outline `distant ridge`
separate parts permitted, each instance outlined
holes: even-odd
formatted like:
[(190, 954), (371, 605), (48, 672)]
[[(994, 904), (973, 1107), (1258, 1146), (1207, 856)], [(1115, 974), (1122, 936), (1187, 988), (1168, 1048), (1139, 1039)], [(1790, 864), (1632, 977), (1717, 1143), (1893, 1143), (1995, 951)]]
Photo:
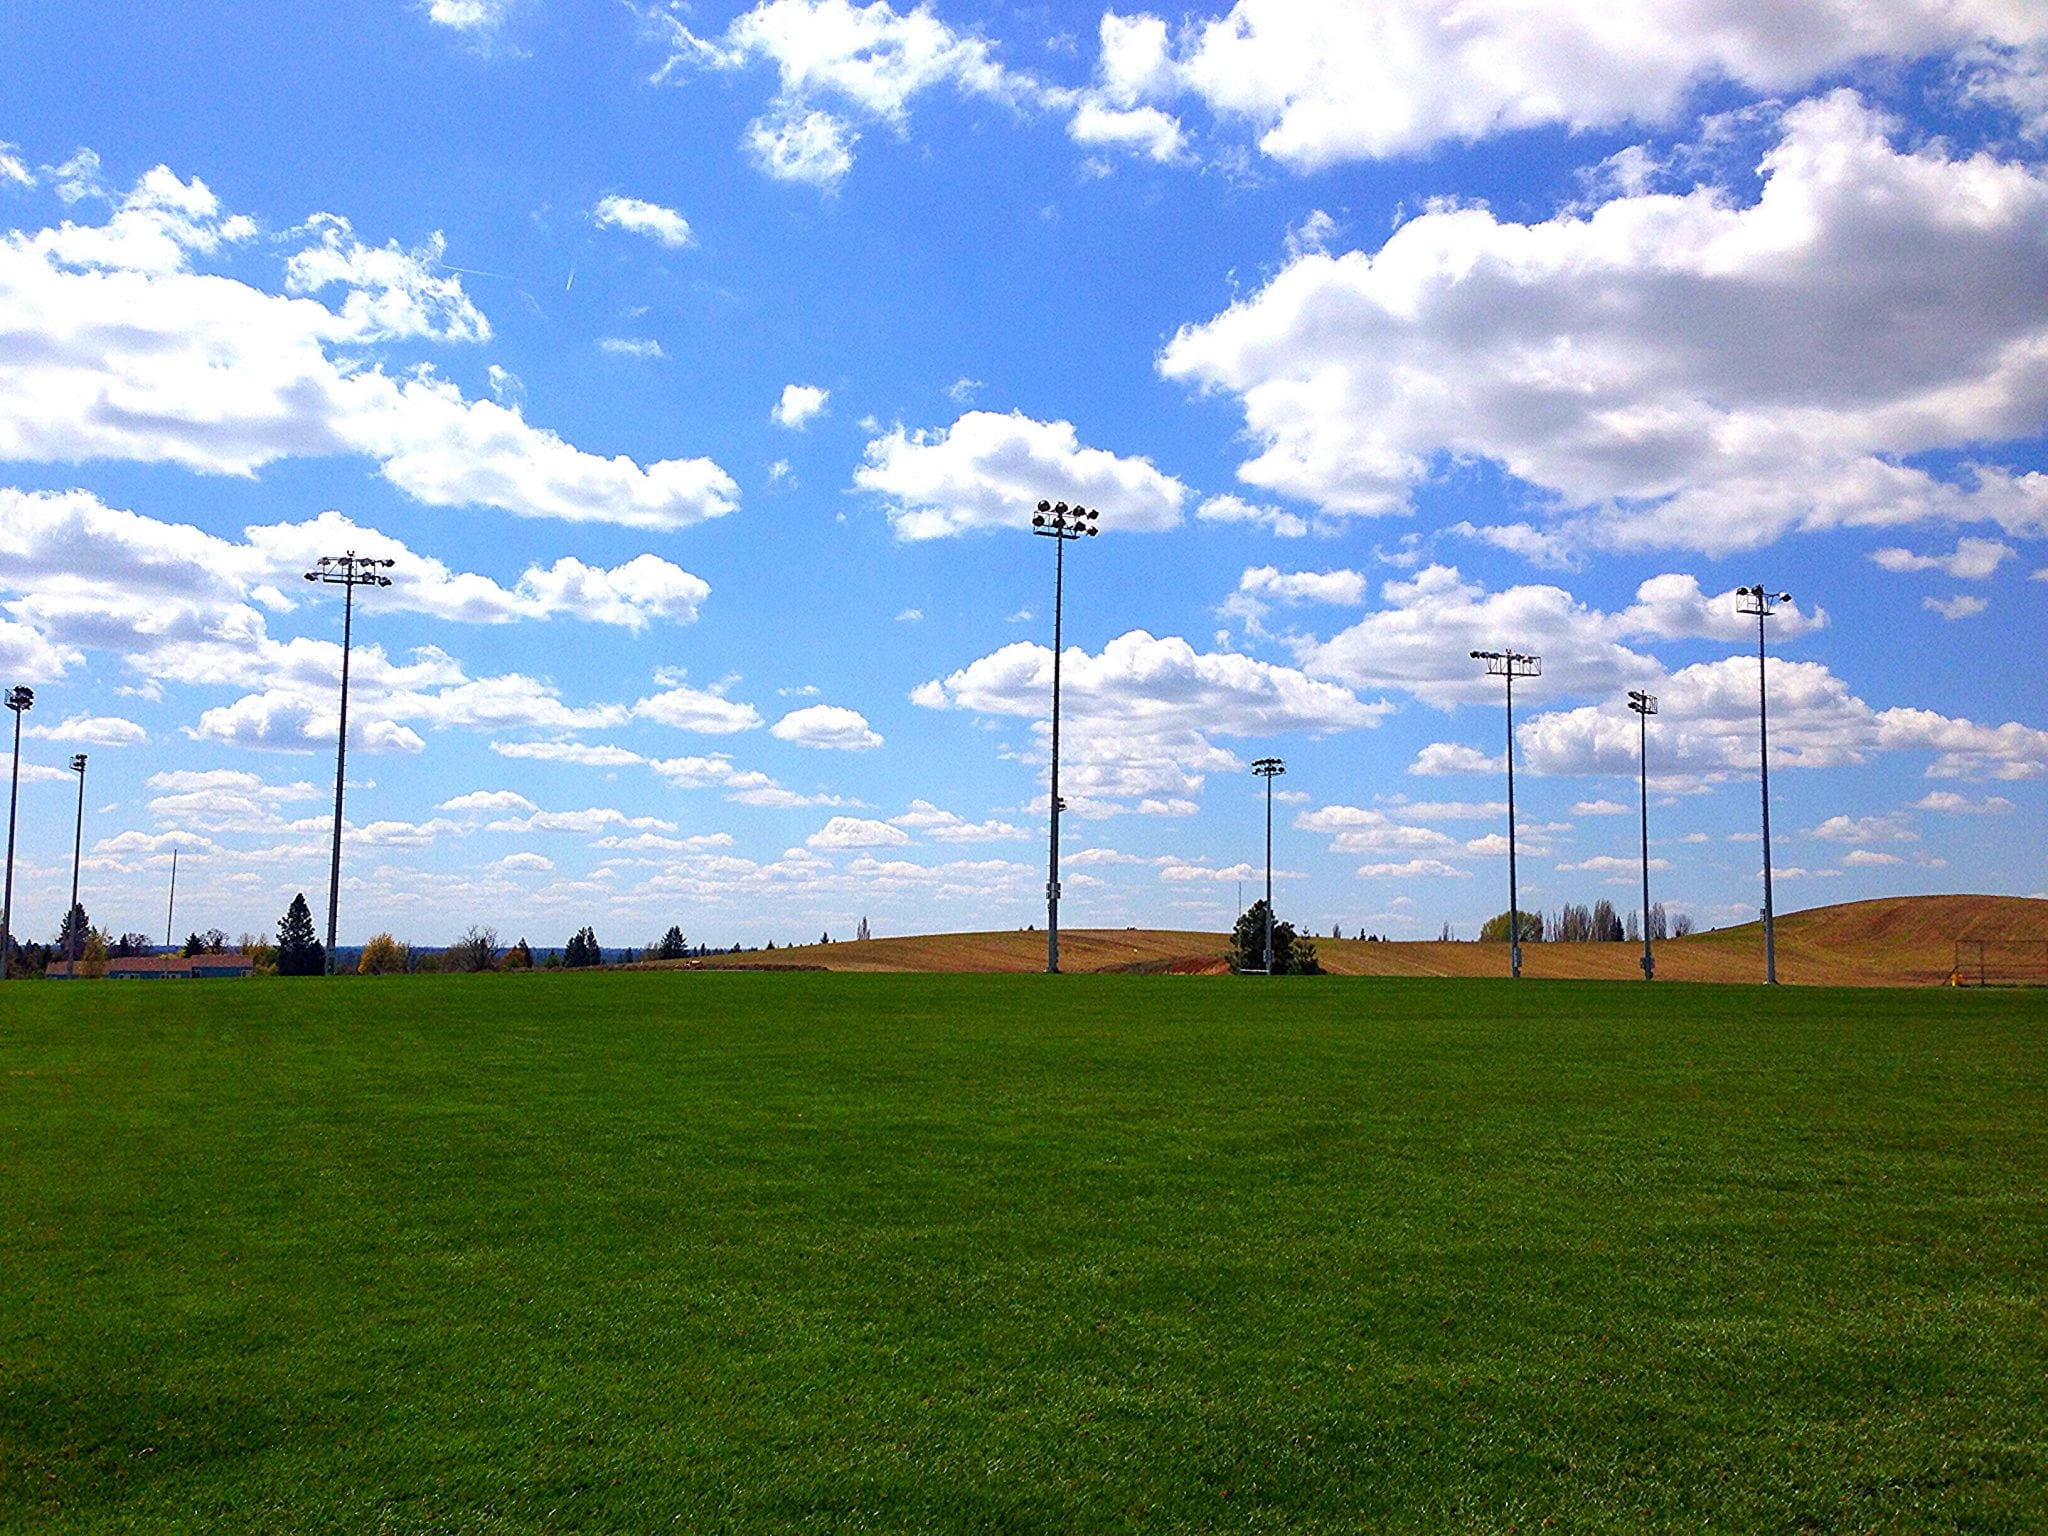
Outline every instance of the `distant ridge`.
[[(1778, 917), (1776, 942), (1780, 979), (1788, 984), (1870, 986), (1940, 985), (1949, 978), (1957, 939), (2048, 939), (2048, 900), (1987, 895), (1936, 895), (1881, 898), (1812, 908)], [(660, 968), (813, 969), (853, 972), (1024, 973), (1043, 969), (1046, 942), (1042, 930), (1003, 930), (884, 938), (710, 956), (696, 962), (649, 962)], [(1061, 934), (1062, 968), (1071, 973), (1225, 974), (1225, 935), (1195, 931), (1123, 929), (1065, 929)], [(1480, 977), (1506, 974), (1505, 946), (1470, 942), (1374, 942), (1318, 937), (1315, 942), (1324, 968), (1338, 975)], [(1762, 924), (1756, 922), (1656, 944), (1658, 979), (1710, 982), (1760, 982), (1762, 974)], [(1524, 974), (1531, 978), (1639, 980), (1640, 943), (1547, 943), (1524, 946)]]

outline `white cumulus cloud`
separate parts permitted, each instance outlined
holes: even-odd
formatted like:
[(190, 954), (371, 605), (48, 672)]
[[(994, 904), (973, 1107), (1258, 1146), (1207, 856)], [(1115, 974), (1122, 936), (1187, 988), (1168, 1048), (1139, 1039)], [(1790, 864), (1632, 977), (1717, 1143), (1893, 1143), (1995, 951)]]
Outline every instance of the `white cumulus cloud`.
[(1187, 489), (1143, 457), (1125, 457), (1081, 444), (1073, 424), (1064, 421), (1042, 422), (1023, 415), (970, 411), (944, 430), (907, 433), (901, 426), (867, 444), (865, 464), (855, 472), (856, 485), (882, 498), (897, 536), (910, 541), (942, 537), (979, 527), (1026, 528), (1039, 500), (1063, 500), (1099, 510), (1104, 531), (1152, 531), (1178, 525)]
[(592, 219), (600, 227), (610, 227), (645, 236), (670, 249), (681, 249), (695, 244), (695, 238), (688, 222), (680, 212), (657, 203), (618, 194), (606, 194), (592, 209)]
[(1950, 482), (1902, 461), (1913, 454), (2028, 436), (2048, 413), (2048, 376), (2032, 362), (2048, 344), (2048, 171), (2030, 163), (1893, 145), (1894, 126), (1846, 90), (1789, 108), (1752, 202), (1709, 184), (1681, 194), (1629, 194), (1532, 224), (1506, 222), (1483, 206), (1438, 206), (1400, 226), (1376, 252), (1301, 253), (1253, 295), (1173, 337), (1159, 360), (1167, 377), (1239, 398), (1257, 453), (1239, 468), (1249, 486), (1316, 504), (1326, 515), (1397, 513), (1448, 458), (1491, 460), (1589, 539), (1726, 551), (1759, 545), (1794, 529), (1992, 519), (2012, 533), (2048, 528), (2048, 484), (1981, 462)]
[(829, 397), (829, 390), (816, 386), (793, 383), (785, 386), (777, 403), (771, 410), (771, 418), (779, 425), (799, 430), (825, 410)]
[(787, 714), (771, 728), (771, 734), (781, 740), (805, 747), (851, 751), (871, 750), (883, 746), (883, 737), (872, 729), (864, 716), (849, 708), (821, 704), (798, 709)]

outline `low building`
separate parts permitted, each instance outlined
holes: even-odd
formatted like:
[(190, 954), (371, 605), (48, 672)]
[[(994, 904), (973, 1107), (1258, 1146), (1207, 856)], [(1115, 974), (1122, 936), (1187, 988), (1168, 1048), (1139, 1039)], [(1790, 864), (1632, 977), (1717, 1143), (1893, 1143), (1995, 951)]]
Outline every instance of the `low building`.
[[(110, 979), (210, 979), (247, 977), (253, 974), (253, 960), (246, 953), (230, 952), (190, 956), (172, 955), (112, 957), (105, 962), (105, 976)], [(74, 971), (70, 961), (57, 961), (48, 966), (46, 976), (51, 979), (69, 979)], [(86, 962), (80, 962), (79, 971), (84, 972)]]

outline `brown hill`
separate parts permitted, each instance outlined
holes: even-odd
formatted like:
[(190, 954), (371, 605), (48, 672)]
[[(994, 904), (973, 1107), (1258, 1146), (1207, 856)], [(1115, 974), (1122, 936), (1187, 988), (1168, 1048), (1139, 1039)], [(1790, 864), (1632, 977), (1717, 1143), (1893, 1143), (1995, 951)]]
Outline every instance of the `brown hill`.
[[(1950, 977), (1958, 939), (2032, 940), (2034, 966), (2048, 966), (2048, 901), (2015, 897), (1946, 895), (1886, 898), (1821, 907), (1781, 916), (1776, 924), (1779, 979), (1790, 984), (1885, 986), (1941, 984)], [(1024, 973), (1043, 969), (1046, 944), (1041, 930), (1006, 930), (874, 939), (709, 957), (701, 962), (656, 962), (724, 969), (794, 968), (878, 972)], [(1062, 932), (1062, 968), (1074, 973), (1224, 974), (1225, 935), (1190, 931), (1074, 929)], [(1320, 961), (1332, 974), (1463, 977), (1506, 975), (1506, 946), (1468, 942), (1373, 942), (1317, 938)], [(1656, 946), (1659, 979), (1729, 982), (1760, 982), (1764, 966), (1760, 922), (1662, 942)], [(1573, 943), (1524, 946), (1525, 977), (1639, 980), (1640, 945)]]

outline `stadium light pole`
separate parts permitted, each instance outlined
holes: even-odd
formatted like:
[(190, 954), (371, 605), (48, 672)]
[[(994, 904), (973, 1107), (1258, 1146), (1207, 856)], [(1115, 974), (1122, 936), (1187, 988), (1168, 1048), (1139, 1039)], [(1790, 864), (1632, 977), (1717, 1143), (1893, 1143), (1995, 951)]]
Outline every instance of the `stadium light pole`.
[(359, 586), (389, 587), (392, 579), (382, 573), (394, 565), (394, 560), (359, 557), (351, 550), (340, 556), (322, 556), (304, 576), (310, 582), (343, 586), (345, 594), (344, 647), (341, 680), (337, 759), (325, 968), (327, 975), (335, 974), (334, 948), (336, 940), (343, 817), (343, 803), (352, 623), (353, 592)]
[(34, 706), (33, 690), (25, 686), (14, 686), (5, 697), (5, 707), (14, 714), (14, 736), (10, 793), (4, 896), (0, 894), (0, 982), (8, 978), (12, 944), (11, 931), (11, 899), (14, 864), (22, 715)]
[(1283, 761), (1275, 756), (1255, 760), (1252, 772), (1264, 779), (1266, 790), (1266, 859), (1264, 960), (1266, 975), (1273, 974), (1274, 957), (1274, 916), (1272, 882), (1272, 825), (1273, 779), (1286, 771)]
[(1763, 909), (1766, 985), (1776, 985), (1772, 872), (1768, 770), (1767, 683), (1765, 659), (1765, 624), (1777, 605), (1792, 601), (1791, 593), (1769, 593), (1760, 585), (1737, 587), (1738, 612), (1757, 618), (1759, 674), (1760, 785), (1764, 904)]
[[(71, 895), (71, 904), (66, 915), (66, 925), (70, 926), (72, 917), (78, 910), (79, 883), (82, 846), (82, 827), (87, 755), (79, 752), (70, 759), (70, 768), (78, 777), (78, 796), (74, 843), (74, 872)], [(71, 979), (77, 979), (81, 939), (77, 928), (72, 927), (69, 958), (71, 965)]]
[(1055, 540), (1055, 608), (1049, 809), (1047, 974), (1059, 973), (1058, 930), (1060, 817), (1064, 807), (1059, 791), (1060, 706), (1061, 691), (1064, 549), (1067, 542), (1097, 535), (1099, 512), (1076, 505), (1041, 500), (1032, 519), (1033, 534)]
[(1541, 657), (1511, 650), (1493, 651), (1472, 650), (1469, 656), (1487, 662), (1487, 675), (1504, 677), (1506, 686), (1507, 746), (1508, 855), (1510, 883), (1509, 932), (1511, 977), (1519, 979), (1521, 972), (1520, 916), (1518, 904), (1513, 760), (1514, 740), (1512, 713), (1513, 681), (1518, 676), (1541, 676)]
[(1631, 690), (1628, 695), (1628, 707), (1639, 716), (1640, 740), (1639, 763), (1641, 794), (1641, 831), (1643, 896), (1642, 921), (1644, 951), (1640, 964), (1646, 981), (1654, 980), (1654, 958), (1651, 933), (1649, 871), (1649, 848), (1647, 814), (1647, 719), (1658, 713), (1657, 697), (1646, 692)]

